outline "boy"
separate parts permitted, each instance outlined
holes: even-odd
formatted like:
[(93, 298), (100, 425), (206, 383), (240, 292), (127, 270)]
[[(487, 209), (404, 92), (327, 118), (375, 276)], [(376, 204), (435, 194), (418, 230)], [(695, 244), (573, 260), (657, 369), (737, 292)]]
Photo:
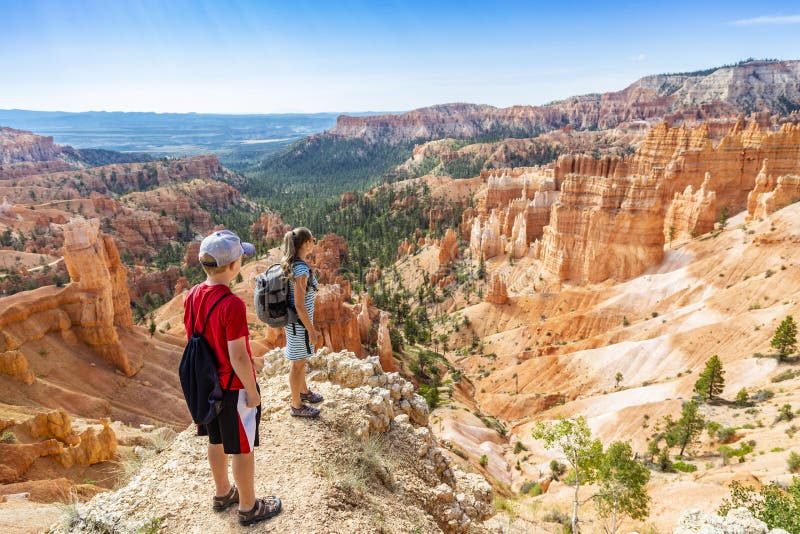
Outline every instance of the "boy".
[[(207, 276), (206, 281), (192, 288), (184, 302), (184, 321), (188, 338), (194, 332), (201, 332), (207, 322), (203, 335), (213, 349), (217, 359), (217, 370), (223, 393), (222, 409), (213, 421), (198, 428), (198, 434), (209, 436), (208, 459), (216, 488), (212, 509), (220, 511), (238, 503), (239, 524), (247, 525), (273, 517), (281, 511), (281, 500), (275, 496), (256, 499), (254, 487), (254, 461), (253, 448), (258, 446), (258, 428), (261, 414), (260, 393), (256, 380), (256, 371), (250, 348), (245, 303), (230, 291), (229, 284), (239, 274), (243, 257), (255, 254), (255, 247), (249, 243), (244, 243), (232, 232), (225, 230), (215, 232), (202, 240), (198, 257)], [(235, 485), (231, 485), (228, 476), (228, 459), (227, 455), (232, 455), (232, 469)]]

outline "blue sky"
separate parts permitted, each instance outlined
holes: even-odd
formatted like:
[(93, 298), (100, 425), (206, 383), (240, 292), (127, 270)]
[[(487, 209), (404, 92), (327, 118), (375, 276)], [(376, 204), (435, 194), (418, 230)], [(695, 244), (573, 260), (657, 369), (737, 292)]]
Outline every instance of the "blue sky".
[(404, 110), (445, 102), (472, 102), (496, 105), (539, 104), (577, 94), (618, 90), (646, 74), (691, 70), (735, 62), (746, 57), (800, 59), (800, 5), (796, 2), (678, 2), (490, 2), (427, 2), (247, 1), (74, 1), (0, 0), (0, 108), (77, 111), (96, 110), (239, 113)]

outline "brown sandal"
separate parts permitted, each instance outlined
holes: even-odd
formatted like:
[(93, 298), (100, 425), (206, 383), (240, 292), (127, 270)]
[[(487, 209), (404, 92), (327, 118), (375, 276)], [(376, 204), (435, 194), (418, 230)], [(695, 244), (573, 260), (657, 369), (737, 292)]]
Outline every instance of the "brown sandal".
[(249, 511), (238, 511), (238, 520), (240, 525), (247, 526), (276, 516), (282, 510), (282, 503), (279, 497), (275, 496), (270, 496), (256, 499), (253, 509)]
[(223, 511), (233, 504), (239, 504), (239, 496), (238, 491), (235, 485), (232, 485), (228, 493), (224, 496), (214, 496), (213, 501), (213, 507), (212, 505), (214, 511)]

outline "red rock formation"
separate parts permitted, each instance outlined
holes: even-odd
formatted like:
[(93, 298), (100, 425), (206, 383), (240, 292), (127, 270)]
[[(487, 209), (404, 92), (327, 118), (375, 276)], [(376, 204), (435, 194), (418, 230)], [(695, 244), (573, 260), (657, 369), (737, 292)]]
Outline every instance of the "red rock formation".
[(70, 467), (74, 465), (88, 466), (114, 459), (118, 444), (116, 437), (107, 420), (103, 420), (100, 432), (91, 427), (81, 433), (76, 444), (64, 449), (56, 458), (64, 467)]
[(545, 269), (562, 280), (573, 280), (585, 282), (598, 282), (610, 277), (623, 279), (638, 275), (648, 267), (662, 261), (664, 240), (662, 207), (656, 181), (641, 180), (636, 178), (605, 178), (568, 175), (562, 185), (560, 200), (552, 208), (550, 225), (545, 228), (541, 256)]
[(184, 258), (184, 264), (188, 266), (194, 266), (199, 265), (199, 257), (200, 241), (192, 241), (187, 244), (185, 253)]
[(76, 445), (80, 442), (80, 438), (74, 433), (70, 416), (64, 409), (57, 409), (39, 413), (33, 417), (25, 421), (23, 426), (33, 439), (45, 439), (54, 438), (68, 445)]
[[(552, 209), (550, 225), (545, 230), (540, 252), (546, 270), (561, 279), (596, 282), (609, 278), (623, 279), (638, 275), (662, 259), (665, 235), (676, 222), (687, 230), (692, 223), (704, 229), (711, 218), (710, 204), (713, 192), (717, 211), (726, 206), (731, 214), (743, 209), (760, 169), (766, 175), (800, 175), (800, 125), (784, 124), (779, 131), (763, 131), (756, 120), (743, 127), (740, 121), (714, 148), (705, 125), (695, 128), (670, 128), (664, 124), (653, 128), (634, 156), (627, 158), (594, 158), (583, 156), (561, 157), (556, 165), (556, 180), (563, 180), (561, 196)], [(694, 190), (703, 189), (702, 198), (684, 197), (688, 186)], [(675, 193), (680, 193), (670, 220), (666, 221), (668, 208), (675, 200)], [(697, 215), (680, 215), (687, 207), (696, 204)], [(704, 183), (707, 172), (711, 177)]]
[(766, 173), (766, 162), (757, 177), (755, 186), (748, 196), (747, 204), (748, 214), (748, 220), (765, 218), (780, 209), (800, 200), (800, 175), (787, 175), (774, 177)]
[(440, 268), (445, 267), (449, 265), (459, 257), (458, 240), (456, 234), (452, 228), (448, 228), (439, 244), (439, 257), (438, 259)]
[(173, 294), (177, 295), (189, 288), (189, 283), (186, 277), (182, 276), (178, 278), (173, 291)]
[(508, 300), (508, 296), (506, 283), (503, 277), (497, 274), (493, 274), (490, 283), (488, 292), (485, 301), (496, 304), (505, 304)]
[(339, 209), (342, 209), (351, 204), (355, 202), (357, 198), (355, 192), (348, 191), (343, 193), (340, 200)]
[(370, 308), (372, 305), (371, 299), (366, 292), (362, 294), (362, 299), (360, 304), (358, 304), (357, 317), (360, 338), (362, 343), (369, 343), (370, 333), (372, 329), (373, 321), (370, 314)]
[(348, 252), (346, 243), (343, 237), (333, 234), (326, 234), (322, 239), (318, 240), (312, 250), (307, 256), (308, 262), (317, 268), (320, 274), (319, 281), (324, 284), (333, 282), (339, 275), (342, 262), (346, 260)]
[(54, 144), (52, 137), (39, 136), (28, 132), (0, 126), (0, 179), (11, 179), (21, 176), (43, 172), (55, 172), (70, 169), (70, 164), (57, 158), (64, 148)]
[[(676, 121), (692, 121), (734, 117), (753, 108), (781, 112), (785, 110), (783, 98), (793, 102), (800, 102), (800, 92), (797, 81), (800, 76), (800, 61), (752, 61), (741, 65), (721, 68), (706, 76), (676, 75), (655, 75), (642, 78), (621, 91), (571, 97), (546, 106), (516, 106), (502, 109), (484, 105), (452, 104), (419, 109), (397, 115), (381, 115), (356, 117), (339, 116), (335, 127), (323, 135), (359, 139), (369, 143), (381, 142), (391, 144), (448, 137), (461, 138), (476, 138), (494, 128), (509, 128), (533, 134), (560, 128), (567, 124), (580, 129), (606, 129), (635, 121), (653, 121), (666, 118)], [(316, 138), (307, 142), (313, 144)]]
[(59, 456), (63, 451), (63, 445), (58, 441), (54, 439), (50, 439), (42, 442), (29, 444), (10, 444), (0, 443), (0, 484), (5, 484), (18, 480), (24, 473), (39, 457), (48, 456)]
[(0, 318), (0, 351), (4, 360), (13, 359), (8, 353), (15, 350), (28, 341), (39, 338), (51, 330), (66, 332), (65, 336), (78, 337), (128, 375), (133, 375), (141, 365), (141, 360), (129, 358), (117, 335), (116, 327), (132, 327), (132, 318), (125, 278), (125, 268), (121, 265), (114, 241), (100, 233), (98, 220), (78, 220), (65, 227), (65, 242), (64, 259), (73, 282), (65, 288), (48, 287), (7, 297)]
[(378, 354), (380, 362), (384, 372), (391, 372), (395, 371), (395, 367), (389, 329), (390, 315), (386, 312), (382, 311), (380, 314), (377, 343), (378, 347)]
[(138, 304), (142, 303), (146, 294), (157, 295), (166, 300), (172, 297), (174, 288), (181, 277), (180, 270), (177, 266), (172, 266), (163, 271), (151, 271), (138, 266), (134, 268), (135, 274), (128, 281), (129, 294), (130, 301)]
[(402, 258), (412, 254), (414, 250), (414, 243), (405, 238), (398, 246), (398, 250), (396, 255), (396, 259), (402, 259)]
[(292, 225), (284, 224), (280, 215), (274, 212), (266, 211), (251, 225), (250, 229), (255, 239), (261, 240), (267, 243), (281, 243), (286, 232), (292, 230)]
[(710, 173), (706, 173), (706, 177), (700, 189), (695, 192), (690, 184), (683, 193), (676, 193), (666, 213), (664, 228), (666, 241), (680, 237), (692, 237), (713, 230), (718, 211), (716, 205), (716, 193), (707, 189), (710, 178)]
[(381, 268), (376, 266), (374, 267), (370, 267), (367, 272), (365, 276), (365, 284), (370, 285), (374, 284), (381, 278), (382, 274)]
[(333, 284), (320, 285), (320, 291), (315, 301), (314, 324), (321, 332), (325, 340), (325, 345), (334, 351), (347, 350), (351, 351), (362, 358), (361, 338), (359, 331), (359, 322), (353, 306), (349, 304), (350, 296), (350, 284), (337, 283)]
[(0, 352), (0, 374), (5, 374), (24, 384), (29, 385), (35, 381), (35, 377), (33, 373), (29, 368), (27, 360), (22, 353), (16, 350), (11, 350), (4, 352)]

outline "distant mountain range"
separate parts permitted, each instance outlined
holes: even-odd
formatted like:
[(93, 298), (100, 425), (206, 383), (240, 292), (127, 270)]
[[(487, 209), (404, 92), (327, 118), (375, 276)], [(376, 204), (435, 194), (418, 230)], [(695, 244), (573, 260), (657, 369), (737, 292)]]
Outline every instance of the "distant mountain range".
[(729, 66), (688, 73), (651, 75), (640, 79), (621, 91), (572, 97), (542, 106), (515, 106), (507, 108), (461, 103), (440, 105), (414, 110), (404, 114), (359, 117), (343, 116), (338, 118), (336, 126), (324, 134), (339, 138), (360, 139), (370, 143), (396, 144), (446, 138), (487, 138), (529, 137), (569, 125), (577, 129), (604, 130), (639, 121), (651, 123), (663, 120), (674, 122), (691, 122), (733, 117), (758, 111), (785, 116), (800, 109), (800, 61), (752, 60)]

